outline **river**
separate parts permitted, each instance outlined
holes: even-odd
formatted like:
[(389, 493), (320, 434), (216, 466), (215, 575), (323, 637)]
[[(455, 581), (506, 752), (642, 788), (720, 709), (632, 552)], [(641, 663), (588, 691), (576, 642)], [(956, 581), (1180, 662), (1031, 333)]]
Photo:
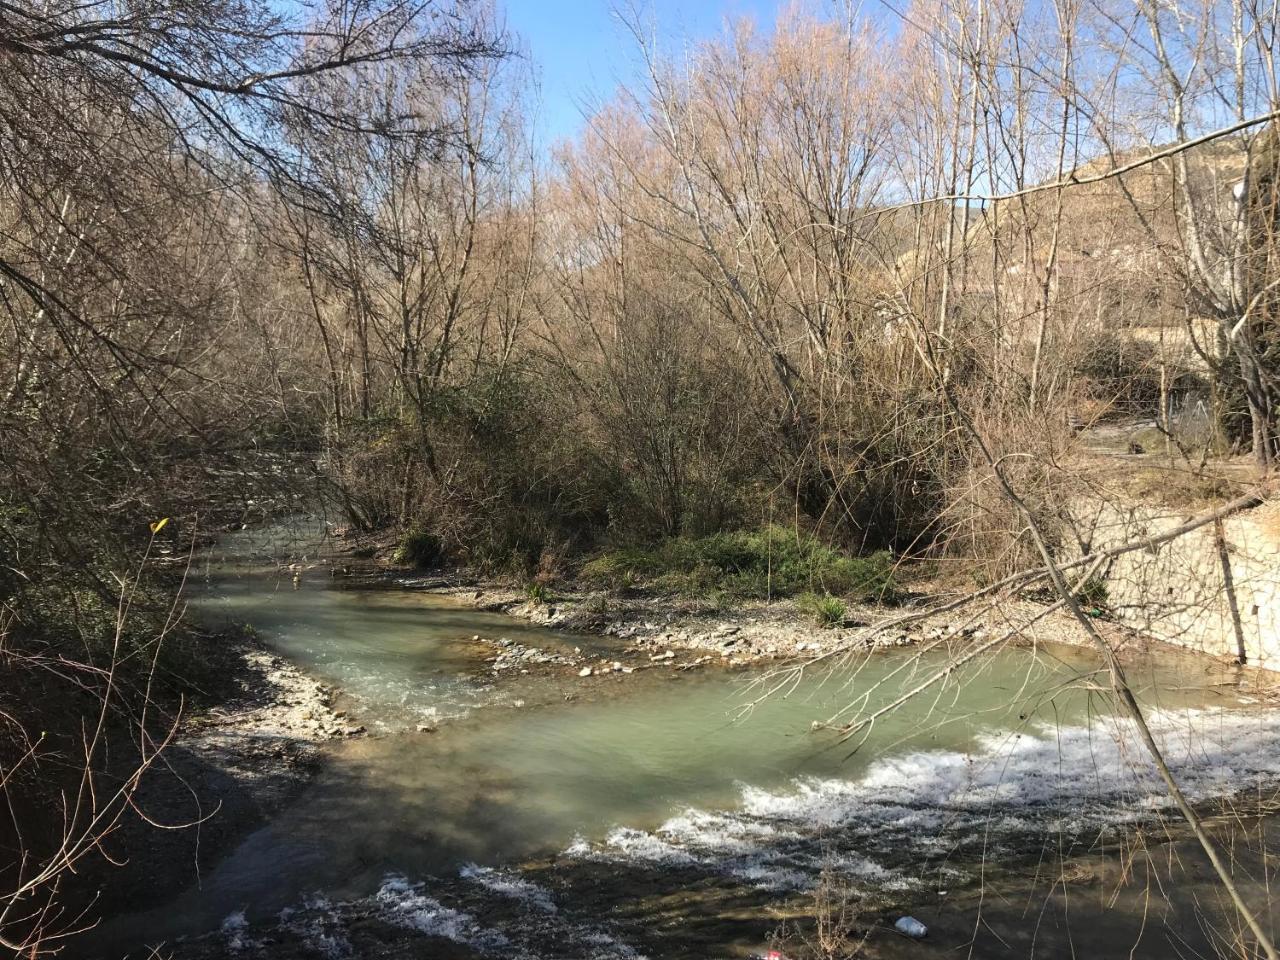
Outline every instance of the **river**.
[[(587, 649), (607, 655), (624, 641), (557, 633), (408, 586), (350, 587), (315, 567), (295, 585), (277, 557), (315, 556), (317, 547), (247, 535), (203, 561), (196, 608), (208, 622), (251, 623), (268, 645), (342, 690), (347, 708), (373, 735), (333, 745), (319, 774), (283, 813), (245, 839), (194, 887), (155, 909), (112, 921), (113, 940), (136, 929), (140, 941), (207, 933), (228, 952), (358, 957), (371, 925), (469, 956), (536, 957), (730, 956), (759, 949), (781, 912), (800, 910), (824, 870), (878, 905), (917, 905), (973, 883), (980, 872), (1043, 847), (1092, 839), (1160, 814), (1168, 805), (1130, 732), (1090, 683), (1096, 659), (1072, 647), (996, 652), (877, 723), (856, 751), (835, 733), (810, 727), (862, 694), (874, 708), (943, 664), (942, 655), (878, 652), (851, 670), (808, 674), (782, 692), (759, 699), (767, 669), (645, 670), (623, 678), (581, 680), (572, 668), (493, 677), (485, 660), (495, 651), (472, 637), (503, 637), (552, 651)], [(1280, 779), (1280, 722), (1248, 706), (1223, 671), (1183, 657), (1135, 663), (1130, 670), (1174, 765), (1200, 800)]]

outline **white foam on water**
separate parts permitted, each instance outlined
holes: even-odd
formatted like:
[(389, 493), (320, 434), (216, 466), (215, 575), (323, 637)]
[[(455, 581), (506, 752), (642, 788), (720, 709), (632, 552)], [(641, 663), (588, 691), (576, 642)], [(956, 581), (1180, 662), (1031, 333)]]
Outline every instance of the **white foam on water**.
[[(517, 942), (536, 936), (538, 943), (574, 944), (591, 960), (648, 960), (645, 956), (599, 927), (576, 922), (560, 912), (548, 891), (512, 871), (467, 864), (458, 871), (462, 879), (498, 896), (516, 900), (532, 907), (537, 913), (520, 922), (519, 929), (508, 936), (496, 930), (481, 928), (474, 915), (446, 907), (422, 893), (422, 884), (415, 884), (401, 876), (388, 876), (374, 899), (384, 906), (390, 904), (395, 914), (412, 917), (411, 928), (429, 935), (443, 936), (488, 954), (510, 959), (534, 960), (556, 954), (531, 953)], [(473, 905), (468, 908), (482, 914), (483, 907)]]
[[(808, 854), (812, 839), (796, 831), (778, 829), (770, 825), (746, 820), (734, 814), (689, 810), (667, 822), (653, 833), (621, 826), (612, 830), (598, 849), (579, 837), (563, 853), (570, 858), (643, 863), (671, 868), (705, 868), (741, 880), (761, 889), (787, 891), (808, 889), (830, 858), (821, 860)], [(891, 872), (865, 857), (845, 858), (849, 873), (884, 880)]]
[[(771, 822), (795, 823), (809, 829), (847, 826), (851, 822), (873, 820), (890, 827), (921, 828), (938, 825), (956, 811), (1000, 811), (1008, 828), (1025, 826), (1038, 808), (1052, 808), (1064, 823), (1111, 822), (1130, 811), (1136, 819), (1170, 806), (1163, 784), (1130, 723), (1109, 719), (1092, 726), (1068, 727), (1035, 735), (982, 737), (972, 754), (932, 750), (876, 760), (858, 780), (811, 779), (794, 782), (788, 791), (743, 788), (742, 813)], [(1194, 713), (1153, 713), (1149, 724), (1184, 791), (1194, 800), (1203, 800), (1274, 782), (1280, 777), (1280, 715), (1202, 711)]]
[(303, 900), (299, 908), (283, 908), (277, 918), (281, 927), (296, 934), (307, 948), (330, 960), (347, 960), (354, 956), (354, 951), (345, 934), (345, 925), (339, 909), (326, 897), (316, 894)]
[(593, 948), (590, 956), (591, 960), (649, 960), (646, 956), (637, 952), (634, 948), (601, 931), (588, 931), (581, 934), (580, 938), (582, 942)]
[(556, 913), (558, 908), (548, 891), (510, 871), (502, 871), (469, 863), (460, 868), (459, 874), (463, 879), (477, 884), (501, 896), (519, 901), (545, 913)]
[[(1092, 725), (1037, 729), (1030, 733), (981, 736), (972, 751), (918, 751), (876, 759), (857, 779), (803, 778), (780, 790), (741, 785), (741, 809), (727, 811), (685, 810), (652, 832), (619, 826), (597, 847), (577, 837), (565, 855), (708, 868), (761, 885), (785, 889), (829, 867), (882, 887), (902, 888), (919, 881), (849, 849), (860, 839), (904, 863), (946, 850), (959, 840), (983, 843), (1034, 831), (1080, 833), (1112, 825), (1144, 822), (1167, 811), (1172, 802), (1131, 721), (1100, 717)], [(1170, 768), (1193, 803), (1280, 784), (1280, 714), (1248, 711), (1149, 711), (1148, 722)], [(834, 837), (836, 849), (815, 857), (814, 843)]]
[(447, 907), (421, 892), (422, 884), (413, 883), (403, 876), (391, 875), (386, 878), (374, 899), (381, 906), (383, 918), (396, 925), (408, 928), (429, 936), (441, 937), (476, 949), (483, 953), (509, 952), (511, 942), (500, 932), (483, 926), (470, 914)]
[(691, 808), (665, 822), (659, 831), (664, 838), (690, 846), (704, 848), (727, 854), (737, 853), (746, 854), (758, 850), (762, 841), (776, 842), (788, 839), (799, 839), (801, 834), (764, 821), (725, 817), (721, 814), (704, 811)]
[(339, 929), (330, 929), (332, 923), (323, 918), (313, 918), (303, 923), (284, 924), (286, 928), (298, 934), (307, 948), (330, 960), (344, 960), (354, 957), (354, 950), (344, 934)]
[(607, 836), (605, 842), (607, 848), (612, 852), (624, 854), (627, 858), (667, 865), (691, 865), (699, 862), (699, 858), (683, 848), (645, 831), (626, 827), (619, 827), (612, 830)]
[(760, 889), (782, 891), (804, 890), (811, 885), (812, 878), (809, 873), (759, 860), (753, 860), (729, 867), (726, 871), (729, 875)]
[(847, 878), (856, 878), (875, 883), (889, 882), (894, 876), (894, 871), (868, 858), (849, 851), (836, 852), (828, 851), (814, 857), (808, 863), (816, 873), (828, 869), (836, 872)]
[(226, 948), (230, 953), (240, 953), (258, 947), (258, 943), (248, 937), (248, 923), (244, 909), (230, 913), (223, 921), (220, 927), (220, 932), (224, 939)]

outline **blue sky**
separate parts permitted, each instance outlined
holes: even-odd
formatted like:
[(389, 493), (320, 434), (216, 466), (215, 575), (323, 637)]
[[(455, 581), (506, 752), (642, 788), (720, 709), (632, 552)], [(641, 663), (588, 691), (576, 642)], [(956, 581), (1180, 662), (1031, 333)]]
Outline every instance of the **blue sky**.
[[(507, 25), (529, 52), (542, 87), (538, 121), (539, 133), (545, 145), (574, 135), (581, 127), (582, 106), (608, 97), (620, 82), (635, 79), (639, 66), (634, 44), (613, 15), (617, 0), (503, 0)], [(751, 15), (763, 26), (771, 26), (785, 0), (645, 0), (646, 19), (658, 27), (660, 39), (668, 44), (683, 39), (699, 39), (718, 34), (726, 18)]]

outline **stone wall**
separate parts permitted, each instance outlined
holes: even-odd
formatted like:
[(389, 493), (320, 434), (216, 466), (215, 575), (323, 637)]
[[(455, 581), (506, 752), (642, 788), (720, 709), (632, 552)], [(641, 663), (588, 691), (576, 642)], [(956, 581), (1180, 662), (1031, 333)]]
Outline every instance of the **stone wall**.
[[(1104, 571), (1108, 600), (1119, 621), (1152, 636), (1217, 656), (1235, 657), (1237, 646), (1214, 528), (1211, 524), (1152, 550), (1138, 550), (1118, 558)], [(1249, 664), (1280, 671), (1280, 502), (1271, 502), (1222, 522)], [(1091, 550), (1099, 550), (1131, 540), (1160, 534), (1189, 520), (1196, 513), (1149, 506), (1118, 507), (1114, 504), (1094, 503), (1080, 510), (1082, 535)]]

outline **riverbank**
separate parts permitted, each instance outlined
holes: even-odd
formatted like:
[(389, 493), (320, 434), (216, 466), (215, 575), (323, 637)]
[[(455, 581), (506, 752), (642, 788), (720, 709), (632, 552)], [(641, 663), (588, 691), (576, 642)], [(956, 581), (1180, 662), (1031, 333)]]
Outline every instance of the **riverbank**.
[[(842, 622), (832, 625), (819, 625), (802, 605), (789, 597), (768, 602), (746, 599), (715, 607), (677, 597), (632, 595), (562, 585), (543, 600), (531, 600), (526, 591), (505, 582), (455, 570), (445, 575), (421, 575), (389, 565), (379, 573), (399, 586), (442, 594), (478, 610), (496, 612), (552, 629), (624, 641), (619, 667), (609, 660), (584, 656), (568, 662), (597, 676), (651, 663), (681, 670), (715, 666), (740, 667), (762, 664), (848, 666), (877, 651), (901, 648), (928, 650), (943, 649), (960, 656), (985, 645), (1036, 648), (1059, 644), (1091, 648), (1091, 642), (1069, 614), (1045, 602), (1022, 598), (976, 599), (960, 604), (952, 594), (918, 594), (906, 605), (849, 604)], [(1102, 616), (1094, 621), (1096, 628), (1123, 659), (1153, 655), (1220, 665), (1227, 661), (1139, 633)], [(1238, 669), (1240, 682), (1262, 698), (1280, 693), (1280, 674), (1248, 666)]]
[[(694, 669), (714, 664), (730, 667), (768, 663), (847, 665), (874, 651), (894, 648), (945, 649), (961, 656), (979, 647), (1066, 645), (1089, 647), (1093, 643), (1066, 610), (1037, 594), (982, 594), (929, 574), (930, 566), (909, 570), (884, 604), (836, 598), (840, 616), (830, 623), (816, 617), (807, 597), (783, 596), (767, 600), (709, 591), (704, 599), (644, 589), (604, 589), (572, 577), (537, 587), (457, 567), (422, 573), (397, 562), (395, 544), (385, 536), (345, 535), (340, 538), (332, 569), (356, 580), (424, 590), (450, 597), (474, 609), (500, 613), (549, 629), (622, 640), (639, 663), (667, 661), (667, 666)], [(1085, 601), (1094, 627), (1123, 658), (1152, 654), (1219, 664), (1233, 661), (1134, 629), (1109, 614), (1104, 597)], [(1280, 672), (1259, 669), (1251, 662), (1239, 674), (1259, 695), (1272, 696), (1280, 686)], [(624, 668), (582, 656), (571, 664), (596, 676)]]
[(366, 730), (337, 707), (339, 692), (270, 650), (251, 632), (240, 630), (198, 635), (207, 657), (217, 665), (224, 694), (184, 715), (170, 745), (140, 784), (133, 812), (105, 842), (104, 853), (127, 860), (127, 867), (105, 860), (91, 862), (75, 881), (80, 897), (103, 916), (137, 909), (138, 904), (163, 901), (175, 891), (195, 883), (246, 836), (267, 823), (298, 796), (323, 765), (325, 745), (363, 735)]
[[(979, 877), (1010, 864), (1065, 817), (1073, 836), (1160, 809), (1130, 796), (1131, 759), (1106, 723), (1093, 735), (1089, 655), (1080, 651), (999, 649), (945, 686), (954, 733), (931, 708), (877, 723), (878, 744), (850, 761), (836, 731), (809, 732), (813, 720), (840, 714), (852, 701), (844, 684), (810, 680), (799, 695), (767, 697), (740, 723), (728, 723), (755, 684), (791, 662), (839, 661), (843, 643), (869, 655), (844, 679), (886, 701), (914, 669), (931, 675), (957, 654), (1009, 632), (1009, 607), (999, 633), (974, 618), (931, 622), (915, 607), (857, 609), (836, 628), (817, 628), (789, 601), (715, 610), (661, 598), (556, 594), (536, 603), (516, 589), (354, 567), (343, 562), (262, 568), (244, 580), (223, 579), (207, 609), (240, 623), (257, 623), (292, 663), (244, 638), (241, 695), (189, 722), (174, 752), (197, 770), (187, 781), (230, 805), (207, 825), (223, 835), (199, 846), (204, 880), (176, 903), (120, 920), (118, 930), (180, 933), (215, 932), (178, 948), (177, 956), (412, 956), (427, 946), (439, 957), (695, 957), (751, 954), (783, 919), (806, 916), (805, 895), (828, 861), (879, 892), (869, 910), (880, 922), (945, 888), (958, 892), (974, 881), (952, 871), (977, 862)], [(1195, 784), (1205, 798), (1270, 778), (1276, 724), (1260, 714), (1184, 747), (1179, 759), (1190, 776), (1207, 748), (1228, 776)], [(1160, 692), (1161, 736), (1181, 745), (1177, 711), (1213, 703), (1240, 710), (1233, 674), (1173, 669), (1159, 656), (1148, 690)], [(189, 851), (184, 865), (162, 858), (168, 890), (192, 875)], [(1237, 749), (1246, 740), (1262, 754), (1255, 762)], [(326, 952), (343, 942), (355, 953)]]

